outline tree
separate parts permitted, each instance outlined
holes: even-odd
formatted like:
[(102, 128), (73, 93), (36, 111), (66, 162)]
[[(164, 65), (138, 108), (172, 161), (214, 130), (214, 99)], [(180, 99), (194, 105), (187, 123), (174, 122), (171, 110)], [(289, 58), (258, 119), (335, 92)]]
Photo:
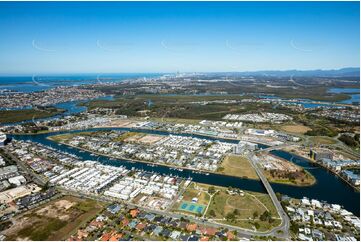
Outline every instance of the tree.
[(258, 217), (259, 215), (257, 211), (254, 211), (253, 213), (253, 217), (254, 219)]
[(358, 142), (359, 144), (360, 140), (360, 134), (355, 134), (354, 138), (356, 142)]
[(267, 211), (266, 211), (260, 215), (260, 220), (262, 221), (266, 221), (267, 219)]
[(215, 187), (214, 186), (210, 186), (208, 189), (208, 193), (213, 194), (215, 193)]
[(226, 218), (228, 220), (234, 220), (235, 218), (235, 217), (234, 213), (227, 213)]
[(358, 146), (358, 143), (356, 139), (355, 141), (355, 138), (345, 134), (341, 135), (338, 139), (344, 143), (349, 146), (354, 147)]
[(254, 225), (257, 230), (260, 228), (260, 224), (257, 222), (255, 222)]
[(232, 212), (236, 215), (240, 215), (240, 213), (238, 209), (236, 209)]
[(209, 214), (211, 217), (215, 217), (216, 215), (214, 210), (210, 210)]
[(314, 224), (314, 216), (311, 215), (310, 218), (310, 224), (313, 228)]
[(260, 217), (261, 222), (262, 221), (267, 221), (267, 219), (270, 223), (274, 221), (273, 220), (270, 212), (268, 211), (264, 211)]
[(299, 227), (297, 223), (293, 222), (291, 222), (291, 224), (290, 228), (291, 232), (294, 232), (292, 233), (297, 234), (299, 230)]

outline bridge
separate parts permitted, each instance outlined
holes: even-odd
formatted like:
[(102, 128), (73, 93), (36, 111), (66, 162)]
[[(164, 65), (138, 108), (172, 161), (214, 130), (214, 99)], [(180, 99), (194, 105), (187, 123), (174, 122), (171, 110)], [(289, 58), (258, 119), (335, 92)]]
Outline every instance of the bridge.
[(264, 149), (260, 149), (256, 151), (255, 152), (255, 153), (266, 152), (268, 152), (274, 150), (280, 150), (284, 148), (291, 147), (295, 147), (298, 145), (292, 144), (282, 144), (284, 145), (272, 146)]
[[(262, 170), (258, 167), (257, 162), (258, 164), (258, 157), (257, 157), (253, 154), (249, 154), (248, 157), (252, 166), (255, 170), (260, 179), (267, 191), (282, 221), (280, 225), (279, 226), (274, 228), (267, 234), (272, 235), (273, 235), (277, 237), (282, 237), (287, 240), (290, 238), (289, 233), (290, 222), (287, 214), (286, 214), (277, 198), (277, 197), (273, 189), (267, 179), (264, 175)], [(279, 235), (278, 231), (282, 231), (281, 235), (280, 233)], [(269, 147), (272, 148), (274, 147)]]

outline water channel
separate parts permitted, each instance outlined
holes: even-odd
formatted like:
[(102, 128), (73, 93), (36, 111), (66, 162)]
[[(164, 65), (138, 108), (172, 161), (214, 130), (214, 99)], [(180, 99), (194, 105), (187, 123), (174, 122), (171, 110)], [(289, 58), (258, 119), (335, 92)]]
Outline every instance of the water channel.
[[(273, 150), (272, 154), (290, 161), (308, 170), (317, 180), (315, 185), (307, 187), (303, 187), (272, 183), (272, 186), (275, 191), (292, 197), (299, 198), (306, 197), (316, 199), (330, 203), (339, 204), (359, 217), (360, 209), (360, 193), (356, 191), (339, 178), (333, 174), (324, 169), (314, 165), (306, 159), (281, 150)], [(78, 149), (63, 145), (57, 143), (47, 139), (48, 136), (65, 133), (80, 132), (78, 131), (63, 131), (45, 134), (31, 135), (11, 135), (17, 140), (28, 140), (52, 147), (64, 152), (74, 154), (84, 160), (97, 160), (103, 164), (118, 166), (124, 166), (129, 169), (133, 167), (137, 169), (141, 169), (167, 175), (170, 175), (193, 179), (193, 181), (215, 185), (228, 187), (229, 186), (252, 191), (265, 192), (265, 189), (260, 181), (217, 174), (211, 174), (207, 175), (202, 173), (196, 173), (186, 169), (180, 171), (166, 166), (145, 164), (145, 163), (129, 161), (121, 159), (112, 159), (105, 156), (91, 156), (91, 152), (82, 151)], [(139, 129), (125, 128), (112, 128), (112, 130), (118, 130), (138, 132), (163, 135), (176, 134), (171, 132)], [(229, 140), (199, 135), (189, 134), (177, 134), (175, 135), (188, 136), (213, 140), (218, 140), (231, 143), (237, 143), (239, 140)], [(109, 130), (109, 128), (94, 128), (81, 131), (88, 131)], [(260, 145), (260, 148), (266, 148), (266, 145)]]

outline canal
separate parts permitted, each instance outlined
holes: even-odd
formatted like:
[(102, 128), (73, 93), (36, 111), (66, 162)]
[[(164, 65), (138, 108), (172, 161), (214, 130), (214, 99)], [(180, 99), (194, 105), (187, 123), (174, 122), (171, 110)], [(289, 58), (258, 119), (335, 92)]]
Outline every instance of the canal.
[[(45, 134), (31, 135), (11, 135), (17, 140), (28, 140), (46, 145), (68, 153), (74, 154), (84, 160), (96, 160), (103, 164), (115, 166), (124, 166), (129, 169), (133, 167), (137, 169), (141, 169), (167, 175), (170, 175), (193, 179), (193, 181), (215, 185), (229, 187), (229, 186), (251, 191), (266, 192), (265, 189), (260, 181), (217, 174), (210, 173), (208, 175), (184, 169), (180, 171), (166, 166), (145, 164), (145, 163), (129, 161), (121, 159), (112, 159), (105, 156), (92, 156), (90, 152), (82, 151), (78, 149), (63, 145), (47, 139), (48, 136), (66, 133), (70, 133), (79, 132), (79, 129), (74, 131), (63, 131)], [(360, 193), (352, 188), (339, 178), (326, 170), (311, 163), (306, 159), (280, 150), (275, 150), (270, 152), (276, 156), (283, 158), (296, 164), (308, 170), (317, 180), (315, 185), (307, 187), (303, 187), (272, 183), (271, 185), (276, 192), (297, 198), (307, 197), (341, 205), (348, 210), (359, 216), (360, 212)], [(172, 134), (176, 135), (203, 138), (211, 140), (218, 140), (231, 143), (238, 143), (238, 140), (231, 140), (191, 134), (182, 134), (163, 131), (126, 128), (112, 128), (112, 130), (120, 130), (165, 135)], [(109, 128), (94, 128), (81, 131), (87, 131), (110, 130)], [(266, 145), (260, 145), (260, 148), (266, 148)]]

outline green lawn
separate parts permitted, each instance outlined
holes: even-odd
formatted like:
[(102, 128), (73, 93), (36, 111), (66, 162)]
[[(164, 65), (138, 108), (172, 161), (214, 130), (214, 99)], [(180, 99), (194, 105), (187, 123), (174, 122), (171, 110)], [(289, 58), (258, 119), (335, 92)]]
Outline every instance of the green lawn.
[[(253, 229), (256, 225), (259, 231), (266, 231), (280, 223), (280, 221), (276, 210), (268, 194), (245, 191), (243, 196), (239, 195), (231, 195), (227, 193), (225, 188), (216, 187), (219, 191), (213, 198), (210, 204), (210, 206), (207, 212), (207, 217), (218, 222), (249, 229)], [(274, 217), (273, 222), (266, 221), (262, 221), (259, 216), (266, 211), (270, 212), (272, 217)]]

